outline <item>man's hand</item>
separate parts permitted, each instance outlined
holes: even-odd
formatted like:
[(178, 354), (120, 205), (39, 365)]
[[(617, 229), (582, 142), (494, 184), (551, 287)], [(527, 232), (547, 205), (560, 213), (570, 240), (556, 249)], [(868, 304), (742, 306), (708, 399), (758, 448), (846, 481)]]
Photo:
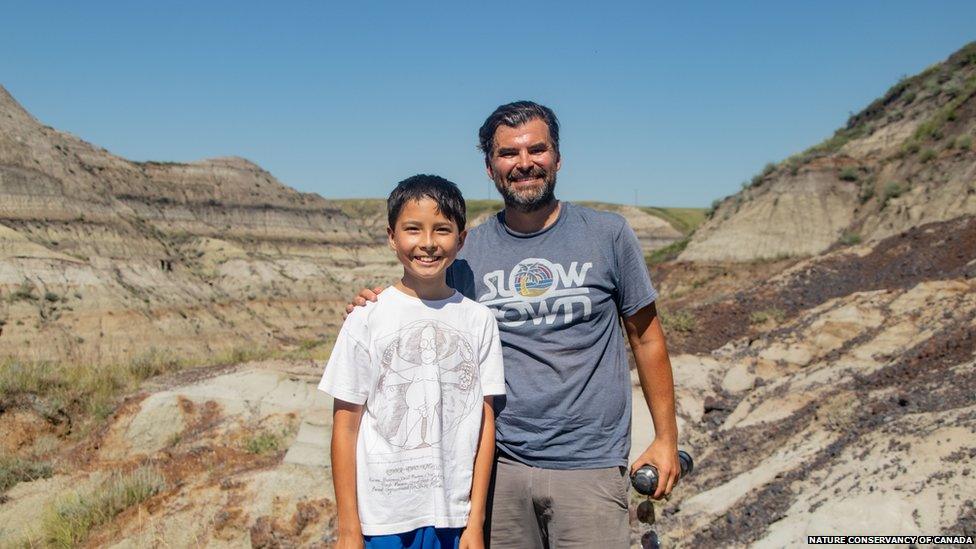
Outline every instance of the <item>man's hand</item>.
[(362, 289), (358, 295), (349, 303), (347, 305), (345, 309), (345, 315), (349, 314), (357, 307), (365, 306), (368, 300), (374, 302), (377, 300), (377, 296), (384, 290), (380, 287), (375, 287), (371, 289), (367, 288)]
[(459, 549), (484, 549), (484, 533), (483, 529), (476, 526), (468, 525), (462, 532), (459, 543)]
[(645, 465), (652, 465), (658, 471), (658, 481), (656, 490), (652, 497), (654, 499), (660, 499), (665, 496), (669, 496), (673, 488), (678, 482), (681, 473), (679, 460), (676, 446), (656, 437), (650, 446), (641, 454), (631, 466), (630, 471), (631, 476), (640, 468)]

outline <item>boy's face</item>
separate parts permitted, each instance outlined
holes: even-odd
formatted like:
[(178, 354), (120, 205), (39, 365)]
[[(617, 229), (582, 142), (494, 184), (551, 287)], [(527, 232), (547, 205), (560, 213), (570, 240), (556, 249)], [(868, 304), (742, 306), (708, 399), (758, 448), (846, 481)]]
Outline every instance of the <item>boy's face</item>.
[(445, 277), (447, 268), (454, 260), (464, 241), (467, 231), (459, 232), (456, 223), (442, 215), (438, 209), (435, 201), (426, 197), (419, 200), (405, 202), (396, 221), (395, 227), (388, 229), (389, 244), (404, 267), (404, 275), (419, 281), (429, 281)]

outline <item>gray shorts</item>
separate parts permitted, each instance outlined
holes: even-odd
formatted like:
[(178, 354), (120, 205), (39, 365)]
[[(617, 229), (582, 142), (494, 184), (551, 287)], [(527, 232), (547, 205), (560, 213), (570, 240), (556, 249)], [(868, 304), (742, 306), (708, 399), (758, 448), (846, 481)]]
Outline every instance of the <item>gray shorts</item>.
[(549, 549), (578, 548), (625, 549), (631, 546), (628, 513), (629, 478), (624, 467), (574, 470), (544, 469), (525, 465), (501, 454), (496, 460), (492, 489), (489, 494), (488, 535), (491, 549)]

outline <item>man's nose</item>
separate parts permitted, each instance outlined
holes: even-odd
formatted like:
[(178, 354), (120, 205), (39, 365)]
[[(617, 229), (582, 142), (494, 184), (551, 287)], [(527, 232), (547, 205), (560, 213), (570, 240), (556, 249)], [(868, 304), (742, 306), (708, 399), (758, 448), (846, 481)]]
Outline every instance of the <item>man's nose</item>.
[(527, 150), (522, 150), (519, 154), (517, 160), (517, 168), (524, 171), (532, 168), (532, 162), (530, 156)]

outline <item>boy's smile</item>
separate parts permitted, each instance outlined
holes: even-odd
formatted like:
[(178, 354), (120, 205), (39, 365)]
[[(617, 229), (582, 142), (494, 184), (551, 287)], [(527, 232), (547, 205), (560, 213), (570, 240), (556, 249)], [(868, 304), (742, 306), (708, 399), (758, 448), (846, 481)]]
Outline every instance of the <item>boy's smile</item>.
[(406, 202), (401, 209), (394, 228), (388, 230), (389, 245), (396, 253), (398, 259), (404, 267), (403, 284), (419, 294), (445, 287), (446, 268), (452, 263), (463, 244), (465, 232), (459, 232), (456, 223), (441, 214), (434, 200), (426, 197)]

